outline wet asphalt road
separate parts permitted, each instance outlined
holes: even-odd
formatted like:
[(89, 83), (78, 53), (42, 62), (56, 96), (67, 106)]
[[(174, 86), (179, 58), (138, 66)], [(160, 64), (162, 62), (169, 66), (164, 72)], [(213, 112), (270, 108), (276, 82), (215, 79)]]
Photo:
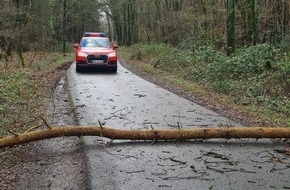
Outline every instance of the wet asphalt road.
[[(83, 137), (84, 145), (84, 157), (86, 165), (87, 179), (87, 189), (122, 189), (126, 190), (133, 189), (256, 189), (290, 189), (290, 156), (276, 151), (285, 148), (289, 148), (289, 145), (281, 143), (273, 143), (269, 140), (227, 140), (223, 139), (177, 142), (150, 142), (114, 141), (111, 145), (109, 139), (97, 137)], [(167, 129), (179, 126), (184, 128), (199, 127), (215, 127), (221, 125), (238, 125), (230, 120), (159, 87), (140, 78), (124, 68), (120, 65), (116, 74), (98, 72), (88, 73), (76, 73), (74, 63), (68, 71), (69, 90), (77, 121), (79, 125), (98, 125), (98, 119), (106, 126), (122, 129), (152, 129), (150, 128)]]

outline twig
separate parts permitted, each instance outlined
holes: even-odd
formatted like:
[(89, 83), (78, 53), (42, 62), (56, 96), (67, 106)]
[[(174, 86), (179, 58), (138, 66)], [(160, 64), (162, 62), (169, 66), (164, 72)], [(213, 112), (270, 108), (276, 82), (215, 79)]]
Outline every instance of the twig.
[(177, 123), (177, 128), (180, 129), (181, 129), (182, 125), (181, 127), (179, 120)]
[(154, 145), (156, 141), (156, 138), (154, 138), (150, 144), (150, 145)]
[(10, 130), (1, 126), (0, 127), (1, 128), (15, 136), (17, 136), (19, 135)]
[(220, 169), (212, 167), (211, 167), (206, 164), (206, 168), (217, 172), (220, 173), (233, 172), (240, 171), (240, 170), (232, 168), (224, 168)]
[(100, 120), (98, 120), (99, 125), (101, 129), (103, 128), (102, 123), (101, 124)]
[[(171, 127), (178, 127), (178, 124), (177, 126), (175, 125), (170, 124), (167, 122), (165, 118), (168, 116), (166, 115), (165, 114), (163, 118), (167, 125)], [(177, 123), (178, 123), (178, 122), (177, 121)]]
[(139, 170), (137, 171), (126, 171), (127, 174), (136, 173), (146, 172), (144, 171), (146, 170)]
[(202, 173), (201, 175), (191, 176), (184, 177), (180, 177), (176, 176), (170, 177), (160, 178), (163, 180), (175, 180), (190, 179), (194, 179), (198, 178), (203, 177)]
[(43, 121), (47, 128), (48, 127), (50, 130), (51, 128), (45, 119), (41, 116), (40, 117)]
[(216, 158), (219, 158), (223, 160), (229, 160), (231, 159), (227, 156), (220, 154), (219, 154), (215, 152), (211, 151), (204, 153), (204, 151), (202, 151), (202, 155), (205, 156)]
[(167, 172), (164, 168), (163, 170), (164, 172), (157, 173), (151, 172), (151, 174), (155, 176), (166, 175), (167, 173)]
[(34, 51), (33, 56), (30, 61), (29, 66), (29, 68), (32, 64), (37, 54), (37, 52), (35, 52)]
[(177, 160), (173, 158), (169, 158), (171, 161), (182, 164), (183, 165), (187, 164), (187, 162), (182, 162), (184, 161)]
[[(126, 115), (130, 114), (132, 111), (134, 107), (133, 106), (131, 110), (130, 111), (128, 107), (124, 107), (126, 108), (123, 108), (114, 112), (111, 113), (112, 115), (105, 118), (105, 120), (106, 120), (110, 119), (114, 117), (119, 117), (121, 119)], [(126, 113), (122, 113), (116, 114), (119, 112), (124, 110), (128, 112)]]
[(115, 114), (120, 111), (121, 111), (129, 108), (127, 107), (120, 109), (114, 112), (111, 112), (111, 114)]
[(39, 126), (34, 126), (25, 131), (24, 133), (27, 133), (32, 131), (40, 127), (42, 125), (37, 125)]

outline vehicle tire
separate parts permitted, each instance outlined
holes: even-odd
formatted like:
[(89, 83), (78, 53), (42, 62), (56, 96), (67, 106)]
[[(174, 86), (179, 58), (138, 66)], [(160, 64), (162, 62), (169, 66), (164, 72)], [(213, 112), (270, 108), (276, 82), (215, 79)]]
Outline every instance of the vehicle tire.
[(76, 72), (81, 72), (81, 68), (78, 66), (76, 66)]
[(117, 67), (114, 67), (109, 70), (113, 73), (116, 73), (117, 71)]

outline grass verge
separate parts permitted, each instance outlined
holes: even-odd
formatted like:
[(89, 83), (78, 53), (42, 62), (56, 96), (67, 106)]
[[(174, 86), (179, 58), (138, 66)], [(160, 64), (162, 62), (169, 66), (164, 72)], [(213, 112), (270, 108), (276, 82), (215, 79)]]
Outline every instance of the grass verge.
[(73, 54), (68, 54), (65, 56), (59, 53), (31, 52), (26, 52), (24, 56), (25, 57), (26, 67), (21, 67), (16, 55), (12, 57), (9, 62), (0, 61), (0, 119), (0, 136), (2, 136), (27, 130), (27, 129), (37, 127), (43, 124), (46, 118), (46, 104), (52, 96), (55, 87), (57, 83), (71, 63), (73, 59)]

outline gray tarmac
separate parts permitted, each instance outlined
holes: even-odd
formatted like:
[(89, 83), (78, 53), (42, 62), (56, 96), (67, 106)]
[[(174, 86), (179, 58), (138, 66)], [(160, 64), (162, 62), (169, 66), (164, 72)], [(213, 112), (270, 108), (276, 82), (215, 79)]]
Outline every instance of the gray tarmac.
[[(134, 189), (257, 189), (290, 189), (290, 156), (279, 152), (285, 148), (290, 146), (277, 140), (237, 139), (221, 139), (182, 141), (163, 141), (155, 142), (145, 141), (117, 140), (113, 141), (100, 137), (82, 137), (83, 143), (82, 147), (85, 161), (86, 189), (127, 190)], [(178, 96), (135, 75), (120, 65), (116, 74), (101, 72), (86, 72), (76, 73), (74, 63), (67, 72), (69, 94), (76, 119), (78, 125), (97, 125), (101, 122), (105, 126), (121, 129), (170, 129), (179, 127), (184, 128), (230, 126), (241, 126), (241, 125), (199, 105)]]

